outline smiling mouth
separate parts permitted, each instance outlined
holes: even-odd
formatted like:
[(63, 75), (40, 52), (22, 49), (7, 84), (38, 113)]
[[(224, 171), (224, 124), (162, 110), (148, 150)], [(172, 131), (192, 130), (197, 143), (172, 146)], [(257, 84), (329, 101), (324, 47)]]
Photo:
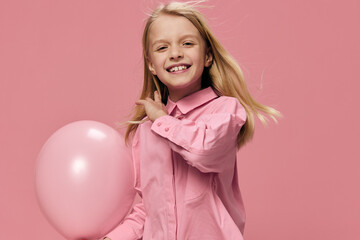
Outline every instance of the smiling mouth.
[(167, 71), (172, 73), (180, 71), (185, 70), (191, 67), (191, 65), (177, 65), (179, 66), (170, 67), (166, 69)]

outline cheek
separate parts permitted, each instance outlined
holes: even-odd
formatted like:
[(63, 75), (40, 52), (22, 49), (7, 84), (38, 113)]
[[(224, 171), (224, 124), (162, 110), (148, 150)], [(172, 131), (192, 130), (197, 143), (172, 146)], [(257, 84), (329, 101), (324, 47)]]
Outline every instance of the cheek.
[(161, 56), (155, 56), (157, 57), (152, 57), (153, 61), (152, 61), (155, 66), (157, 67), (161, 67), (163, 65), (164, 61), (163, 57)]
[(205, 57), (205, 52), (200, 50), (201, 51), (199, 51), (195, 54), (194, 55), (194, 59), (196, 59), (196, 60), (199, 64), (203, 64), (205, 63), (206, 55)]
[(204, 66), (205, 68), (205, 57), (201, 55), (198, 55), (196, 58), (196, 60), (199, 70), (203, 68)]

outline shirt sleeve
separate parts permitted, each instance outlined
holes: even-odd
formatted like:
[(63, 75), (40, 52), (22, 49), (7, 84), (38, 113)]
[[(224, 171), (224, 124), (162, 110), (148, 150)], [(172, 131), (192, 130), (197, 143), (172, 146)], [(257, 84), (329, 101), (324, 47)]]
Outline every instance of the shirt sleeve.
[[(136, 240), (141, 239), (143, 234), (146, 215), (146, 213), (142, 199), (140, 202), (134, 205), (130, 213), (125, 218), (122, 223), (113, 230), (105, 236), (113, 240)], [(132, 151), (133, 163), (135, 176), (134, 187), (141, 197), (141, 193), (139, 179), (139, 172), (140, 174), (139, 163), (138, 135), (137, 131), (133, 139), (132, 147)]]
[(122, 224), (121, 224), (108, 234), (106, 236), (112, 240), (137, 240), (142, 238), (144, 224), (145, 220), (145, 216), (146, 216), (143, 203), (142, 204), (142, 200), (140, 203), (136, 204), (133, 208), (131, 212), (124, 220)]
[(218, 101), (213, 110), (208, 113), (203, 115), (195, 121), (187, 119), (181, 120), (171, 116), (164, 116), (160, 117), (153, 122), (151, 129), (156, 133), (169, 140), (169, 144), (173, 151), (179, 154), (191, 165), (203, 172), (220, 172), (229, 167), (227, 159), (228, 154), (234, 155), (234, 150), (236, 154), (237, 136), (241, 128), (246, 121), (246, 112), (243, 106), (239, 103), (237, 99), (229, 97), (223, 97), (223, 101)]

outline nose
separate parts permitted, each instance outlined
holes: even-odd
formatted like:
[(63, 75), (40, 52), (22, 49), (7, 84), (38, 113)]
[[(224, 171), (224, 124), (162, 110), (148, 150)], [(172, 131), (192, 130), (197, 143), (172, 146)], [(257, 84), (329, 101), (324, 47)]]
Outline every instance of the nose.
[(175, 60), (182, 59), (183, 57), (183, 52), (181, 48), (182, 47), (174, 46), (172, 47), (171, 48), (169, 52), (170, 56), (169, 55), (170, 59), (171, 60)]

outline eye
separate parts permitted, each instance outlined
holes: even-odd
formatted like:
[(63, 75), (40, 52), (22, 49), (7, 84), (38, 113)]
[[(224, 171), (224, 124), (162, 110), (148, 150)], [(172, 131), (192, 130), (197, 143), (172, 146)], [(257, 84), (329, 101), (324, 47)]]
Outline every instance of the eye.
[(159, 46), (161, 47), (158, 47), (157, 46), (156, 51), (162, 51), (166, 49), (168, 47), (164, 46)]
[(186, 46), (191, 46), (195, 44), (192, 42), (184, 42), (183, 45)]

